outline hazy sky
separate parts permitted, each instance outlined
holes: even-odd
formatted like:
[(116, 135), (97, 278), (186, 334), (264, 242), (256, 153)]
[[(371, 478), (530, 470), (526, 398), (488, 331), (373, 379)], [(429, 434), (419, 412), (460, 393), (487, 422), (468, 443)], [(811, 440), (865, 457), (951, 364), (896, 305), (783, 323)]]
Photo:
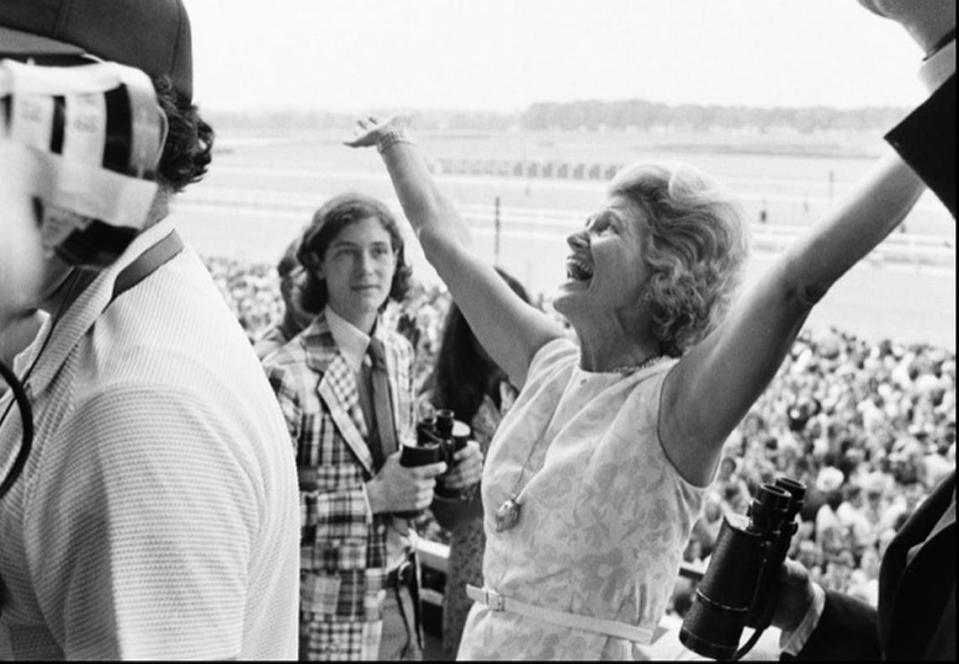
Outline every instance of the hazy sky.
[(668, 103), (701, 103), (757, 105), (909, 106), (923, 94), (915, 76), (922, 54), (899, 26), (865, 11), (853, 0), (451, 0), (185, 0), (193, 24), (196, 101), (208, 109), (284, 107), (358, 111), (375, 107), (519, 110), (536, 101), (639, 98)]

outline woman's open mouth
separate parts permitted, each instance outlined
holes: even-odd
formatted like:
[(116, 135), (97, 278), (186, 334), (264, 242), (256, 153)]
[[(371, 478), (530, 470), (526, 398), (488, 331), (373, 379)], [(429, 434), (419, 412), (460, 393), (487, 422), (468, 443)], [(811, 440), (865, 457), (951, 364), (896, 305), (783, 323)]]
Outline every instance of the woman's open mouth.
[(592, 266), (588, 264), (585, 260), (576, 256), (569, 256), (566, 260), (567, 278), (579, 281), (588, 281), (593, 275), (593, 271)]

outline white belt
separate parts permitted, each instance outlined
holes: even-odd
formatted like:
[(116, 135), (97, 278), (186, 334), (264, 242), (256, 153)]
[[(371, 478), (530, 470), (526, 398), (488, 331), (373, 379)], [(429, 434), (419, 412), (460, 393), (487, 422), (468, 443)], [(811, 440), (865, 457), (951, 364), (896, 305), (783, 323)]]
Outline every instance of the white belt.
[(487, 588), (481, 589), (468, 584), (465, 589), (468, 597), (485, 605), (495, 612), (508, 611), (566, 627), (599, 633), (635, 642), (641, 645), (648, 645), (652, 639), (652, 631), (644, 628), (615, 621), (557, 611), (536, 606), (505, 597)]

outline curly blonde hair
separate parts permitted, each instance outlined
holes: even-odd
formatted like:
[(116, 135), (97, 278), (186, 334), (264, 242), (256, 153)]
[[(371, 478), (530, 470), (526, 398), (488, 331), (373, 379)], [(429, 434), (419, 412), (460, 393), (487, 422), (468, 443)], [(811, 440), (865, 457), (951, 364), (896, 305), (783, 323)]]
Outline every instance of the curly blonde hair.
[(653, 319), (653, 329), (664, 353), (676, 358), (709, 334), (723, 318), (738, 288), (748, 250), (748, 230), (743, 221), (740, 206), (725, 188), (697, 169), (685, 164), (664, 164), (636, 163), (620, 170), (609, 185), (609, 195), (623, 195), (635, 202), (645, 212), (648, 234), (644, 255), (650, 274), (647, 288)]

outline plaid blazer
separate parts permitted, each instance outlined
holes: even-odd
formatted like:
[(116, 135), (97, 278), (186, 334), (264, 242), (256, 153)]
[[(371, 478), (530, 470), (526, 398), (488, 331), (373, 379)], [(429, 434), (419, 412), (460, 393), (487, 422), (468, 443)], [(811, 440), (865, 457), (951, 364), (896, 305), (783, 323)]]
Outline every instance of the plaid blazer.
[[(300, 482), (301, 538), (300, 659), (376, 659), (380, 641), (386, 570), (386, 526), (388, 515), (372, 515), (364, 484), (373, 476), (373, 460), (366, 442), (368, 431), (359, 400), (355, 373), (337, 346), (323, 312), (305, 330), (264, 359), (264, 368), (282, 409), (295, 450)], [(398, 443), (415, 441), (415, 431), (411, 344), (401, 335), (377, 324), (375, 336), (384, 343)]]

